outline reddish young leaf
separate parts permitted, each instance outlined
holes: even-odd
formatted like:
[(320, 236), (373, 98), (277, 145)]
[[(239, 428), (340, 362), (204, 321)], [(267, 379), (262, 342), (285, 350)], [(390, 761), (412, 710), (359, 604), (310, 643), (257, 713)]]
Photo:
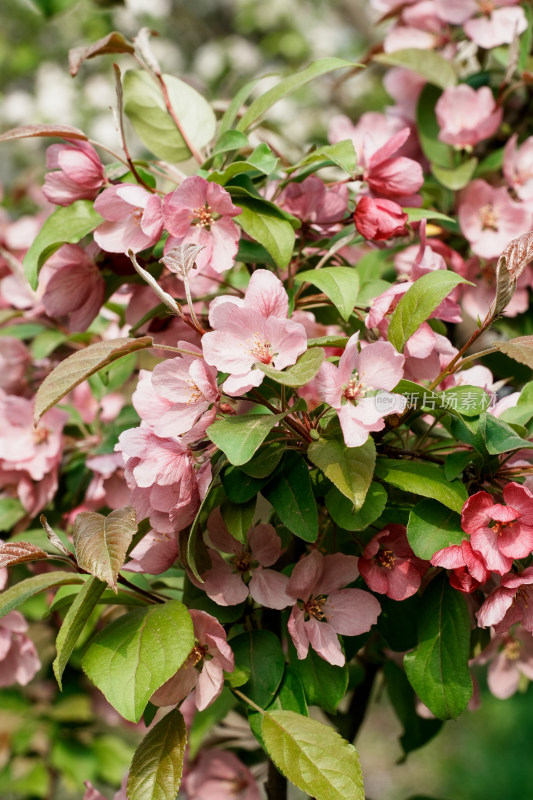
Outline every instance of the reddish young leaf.
[(84, 140), (88, 140), (87, 135), (80, 130), (71, 126), (59, 124), (33, 124), (18, 127), (11, 129), (0, 135), (0, 142), (3, 142), (25, 138), (42, 137), (57, 137), (69, 139)]
[(27, 542), (6, 542), (0, 544), (0, 568), (11, 566), (27, 562), (45, 559), (49, 558), (49, 554), (37, 546)]
[(101, 55), (113, 53), (134, 53), (134, 45), (126, 40), (119, 32), (112, 32), (89, 46), (74, 48), (69, 51), (69, 64), (72, 77), (76, 76), (82, 63), (86, 60)]

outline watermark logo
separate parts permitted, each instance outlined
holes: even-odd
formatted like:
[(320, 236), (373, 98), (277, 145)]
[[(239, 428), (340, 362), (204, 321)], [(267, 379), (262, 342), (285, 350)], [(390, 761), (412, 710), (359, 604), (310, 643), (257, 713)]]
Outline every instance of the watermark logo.
[(407, 399), (404, 395), (391, 393), (383, 390), (381, 390), (376, 393), (374, 400), (376, 409), (383, 415), (395, 413), (403, 413), (403, 412), (407, 406)]

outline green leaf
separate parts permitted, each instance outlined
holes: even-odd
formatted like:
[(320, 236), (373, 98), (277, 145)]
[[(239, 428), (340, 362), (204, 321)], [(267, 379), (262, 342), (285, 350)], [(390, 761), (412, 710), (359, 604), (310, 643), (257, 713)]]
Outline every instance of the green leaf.
[[(186, 160), (191, 156), (190, 150), (166, 108), (162, 93), (157, 85), (144, 70), (129, 70), (123, 76), (124, 111), (144, 145), (160, 159), (176, 163)], [(201, 149), (213, 139), (216, 129), (216, 117), (209, 103), (192, 87), (174, 76), (166, 74), (162, 76), (167, 88), (170, 103), (188, 139), (196, 149)]]
[(81, 512), (76, 517), (73, 528), (73, 539), (77, 561), (80, 568), (106, 583), (116, 594), (118, 574), (124, 563), (133, 536), (137, 530), (136, 514), (134, 508), (128, 507), (114, 510), (107, 516), (94, 512)]
[(494, 455), (522, 449), (533, 449), (533, 443), (524, 439), (517, 434), (510, 425), (496, 418), (489, 414), (485, 414), (480, 419), (480, 429), (484, 428), (486, 447), (489, 454)]
[(241, 470), (248, 476), (261, 479), (270, 476), (278, 465), (285, 451), (285, 447), (283, 443), (279, 442), (274, 442), (259, 449), (250, 461), (241, 466)]
[(328, 166), (330, 162), (336, 165), (342, 169), (349, 175), (353, 175), (355, 172), (357, 160), (354, 146), (352, 140), (344, 140), (331, 145), (327, 145), (314, 149), (303, 158), (286, 171), (293, 172), (307, 166), (311, 165), (318, 164), (317, 169), (323, 166)]
[(296, 283), (306, 282), (312, 284), (321, 290), (336, 306), (344, 321), (348, 321), (353, 311), (359, 291), (359, 277), (356, 270), (348, 267), (335, 266), (314, 270), (310, 270), (298, 273), (294, 279)]
[(421, 747), (437, 734), (442, 727), (442, 721), (435, 719), (425, 719), (416, 712), (416, 696), (405, 675), (404, 671), (391, 660), (384, 665), (384, 675), (390, 699), (397, 716), (404, 729), (399, 739), (405, 755)]
[(431, 84), (443, 89), (457, 84), (458, 80), (457, 72), (451, 62), (434, 50), (424, 50), (416, 48), (409, 48), (387, 53), (381, 53), (373, 57), (373, 60), (386, 65), (401, 67), (415, 72), (423, 77)]
[(439, 140), (440, 127), (436, 118), (435, 107), (438, 100), (442, 93), (440, 89), (429, 84), (423, 88), (418, 101), (417, 110), (417, 130), (422, 150), (431, 163), (449, 169), (453, 168), (455, 161), (453, 148)]
[(392, 315), (388, 330), (388, 339), (398, 351), (402, 352), (405, 344), (422, 323), (427, 320), (448, 294), (459, 284), (473, 285), (464, 278), (448, 270), (435, 270), (424, 275), (417, 279), (402, 297)]
[(326, 335), (326, 336), (308, 339), (307, 343), (309, 348), (314, 347), (339, 347), (344, 349), (348, 341), (349, 337), (336, 335)]
[(247, 502), (256, 496), (269, 479), (268, 475), (263, 478), (258, 478), (249, 475), (240, 469), (233, 467), (229, 467), (222, 472), (221, 479), (224, 490), (227, 496), (232, 502), (239, 503), (243, 503)]
[(459, 451), (457, 452), (453, 452), (446, 456), (444, 467), (445, 476), (447, 480), (451, 481), (461, 475), (464, 470), (472, 461), (472, 452)]
[(80, 589), (69, 608), (57, 636), (56, 645), (57, 654), (53, 664), (54, 673), (60, 689), (62, 689), (62, 678), (63, 672), (81, 633), (100, 598), (105, 588), (105, 582), (91, 576)]
[(253, 101), (238, 123), (237, 130), (244, 131), (261, 117), (276, 103), (281, 99), (317, 77), (337, 69), (348, 68), (353, 69), (362, 65), (342, 59), (334, 58), (323, 58), (314, 62), (304, 69), (283, 79), (275, 86), (262, 94)]
[(533, 335), (529, 335), (514, 338), (508, 341), (499, 342), (492, 342), (492, 346), (509, 357), (533, 369)]
[(162, 719), (149, 731), (136, 750), (130, 767), (126, 793), (129, 800), (174, 800), (179, 789), (182, 775), (185, 751), (187, 743), (187, 729), (181, 712), (176, 707)]
[[(527, 22), (527, 25), (523, 33), (519, 39), (519, 55), (517, 69), (518, 74), (522, 73), (525, 70), (532, 47), (533, 35), (533, 11), (528, 3), (525, 3), (521, 6), (525, 14)], [(509, 50), (513, 50), (512, 46)]]
[(300, 789), (317, 800), (364, 800), (363, 780), (359, 760), (356, 749), (339, 735), (334, 729), (317, 721), (290, 711), (281, 710), (265, 712), (261, 731), (267, 753), (281, 773)]
[(404, 207), (403, 211), (408, 214), (408, 223), (417, 222), (426, 219), (436, 219), (454, 223), (456, 221), (452, 218), (440, 212), (422, 208), (416, 208)]
[(230, 534), (241, 543), (246, 544), (247, 540), (247, 533), (252, 524), (256, 506), (256, 499), (254, 498), (246, 503), (239, 504), (235, 504), (228, 501), (222, 504), (220, 508), (223, 520)]
[(275, 212), (272, 206), (261, 200), (248, 196), (239, 194), (234, 200), (241, 209), (241, 213), (234, 220), (240, 225), (247, 235), (262, 245), (272, 257), (279, 268), (284, 269), (288, 266), (292, 256), (295, 238), (294, 228), (286, 218)]
[(85, 576), (78, 574), (61, 571), (55, 571), (34, 576), (26, 579), (14, 585), (0, 593), (0, 617), (4, 616), (24, 603), (30, 598), (39, 593), (54, 587), (69, 584), (83, 584), (85, 581)]
[(177, 672), (188, 656), (194, 645), (194, 635), (192, 622), (186, 608), (178, 601), (172, 600), (162, 604), (157, 604), (141, 609), (132, 610), (112, 622), (92, 639), (82, 659), (82, 666), (87, 675), (106, 697), (109, 703), (126, 719), (133, 722), (139, 722), (148, 701), (153, 693)]
[[(256, 147), (247, 160), (243, 160), (235, 161), (227, 166), (222, 172), (217, 170), (211, 172), (208, 177), (209, 181), (215, 182), (224, 187), (228, 183), (237, 175), (247, 172), (259, 172), (264, 175), (268, 175), (274, 171), (279, 161), (265, 142)], [(244, 136), (235, 130), (226, 132), (240, 136)]]
[(325, 502), (329, 513), (335, 523), (345, 530), (354, 531), (362, 531), (380, 517), (385, 507), (387, 500), (387, 492), (379, 483), (371, 482), (363, 504), (359, 510), (355, 510), (352, 502), (336, 488), (332, 487), (325, 496)]
[(485, 411), (489, 408), (491, 401), (490, 395), (481, 387), (468, 385), (459, 385), (450, 388), (441, 393), (438, 393), (442, 401), (442, 407), (449, 411), (454, 410), (467, 417), (476, 416)]
[(296, 452), (288, 452), (285, 456), (282, 468), (270, 482), (262, 489), (262, 493), (273, 506), (281, 521), (288, 529), (305, 541), (310, 542), (316, 541), (318, 534), (318, 515), (317, 508), (311, 485), (308, 466), (303, 457)]
[(451, 482), (446, 479), (444, 469), (433, 463), (380, 458), (377, 459), (375, 470), (376, 476), (399, 489), (434, 499), (451, 509), (460, 513), (464, 504), (468, 498), (468, 493), (463, 483), (457, 480)]
[(227, 417), (214, 423), (207, 428), (207, 437), (223, 451), (232, 465), (239, 466), (248, 462), (274, 426), (284, 418), (286, 414), (252, 414)]
[(249, 141), (247, 136), (239, 131), (227, 130), (220, 135), (215, 144), (212, 151), (213, 156), (218, 154), (237, 150), (249, 146)]
[(37, 290), (39, 271), (50, 256), (65, 243), (73, 244), (78, 242), (105, 220), (94, 210), (93, 202), (89, 200), (77, 200), (69, 206), (58, 208), (45, 220), (41, 229), (24, 257), (23, 262), (26, 276), (32, 288)]
[(461, 527), (461, 516), (435, 500), (427, 499), (419, 502), (410, 513), (407, 529), (407, 538), (416, 556), (428, 561), (438, 550), (451, 545), (459, 545), (466, 536)]
[(377, 630), (385, 640), (386, 644), (391, 650), (402, 653), (415, 647), (417, 643), (417, 621), (422, 597), (416, 594), (402, 601), (394, 601), (384, 594), (380, 594), (379, 599), (381, 610), (377, 623)]
[(284, 370), (277, 370), (268, 365), (257, 362), (256, 366), (269, 377), (274, 380), (279, 384), (291, 387), (302, 387), (315, 377), (324, 359), (325, 355), (324, 351), (318, 347), (314, 347), (307, 350), (299, 357), (294, 365)]
[(242, 684), (242, 692), (262, 708), (269, 706), (274, 697), (283, 677), (285, 666), (285, 660), (278, 637), (270, 631), (264, 630), (256, 630), (248, 633), (240, 634), (230, 640), (230, 645), (234, 653), (236, 668), (242, 670), (250, 676), (246, 683)]
[(317, 705), (329, 713), (335, 713), (339, 704), (346, 694), (349, 676), (348, 667), (345, 665), (341, 667), (333, 665), (321, 658), (313, 649), (309, 649), (307, 657), (301, 660), (297, 658), (295, 649), (290, 642), (289, 647), (289, 657), (291, 665), (302, 682), (308, 705)]
[(26, 511), (18, 499), (9, 497), (0, 498), (0, 532), (9, 531), (26, 515)]
[(34, 421), (36, 425), (41, 416), (52, 407), (75, 387), (99, 370), (130, 353), (151, 347), (154, 343), (151, 337), (147, 336), (136, 339), (122, 338), (100, 341), (74, 353), (59, 363), (57, 367), (49, 373), (39, 387), (35, 398)]
[(362, 507), (373, 476), (376, 459), (375, 445), (373, 440), (370, 436), (366, 443), (360, 447), (348, 448), (341, 439), (321, 439), (311, 442), (308, 449), (308, 457), (326, 476), (352, 503), (356, 511)]
[(453, 191), (457, 191), (465, 187), (472, 179), (478, 164), (478, 160), (475, 156), (465, 161), (457, 167), (452, 168), (448, 168), (435, 164), (431, 164), (431, 170), (433, 174), (442, 185)]
[(472, 682), (468, 665), (470, 638), (470, 617), (464, 596), (450, 586), (447, 576), (443, 572), (431, 582), (424, 593), (418, 625), (418, 644), (414, 651), (405, 655), (404, 665), (407, 678), (422, 701), (438, 719), (456, 718), (466, 707), (472, 695)]

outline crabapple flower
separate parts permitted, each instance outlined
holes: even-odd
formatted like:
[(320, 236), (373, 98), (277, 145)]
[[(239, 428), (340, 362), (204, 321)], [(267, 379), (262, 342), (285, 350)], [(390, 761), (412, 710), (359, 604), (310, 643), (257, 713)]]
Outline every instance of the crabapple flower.
[(190, 243), (202, 246), (203, 250), (197, 255), (196, 264), (199, 272), (210, 265), (218, 274), (232, 267), (237, 253), (240, 231), (232, 218), (241, 213), (241, 209), (233, 204), (229, 192), (218, 184), (210, 182), (199, 176), (192, 176), (185, 179), (178, 189), (165, 197), (163, 203), (163, 216), (165, 228), (171, 234), (164, 251), (175, 246)]
[(325, 660), (334, 665), (343, 666), (346, 661), (337, 634), (356, 636), (368, 631), (377, 620), (381, 610), (378, 600), (369, 593), (360, 589), (340, 588), (352, 582), (358, 577), (357, 557), (338, 553), (324, 556), (317, 550), (313, 550), (309, 555), (305, 556), (295, 565), (287, 587), (287, 593), (297, 600), (292, 609), (288, 623), (288, 629), (300, 660), (306, 658), (310, 646)]
[(24, 388), (26, 383), (25, 376), (31, 360), (30, 353), (22, 341), (16, 337), (6, 336), (0, 337), (0, 389), (9, 394), (16, 394)]
[(242, 394), (261, 384), (264, 378), (264, 372), (254, 368), (256, 363), (270, 364), (278, 370), (296, 363), (297, 358), (307, 349), (307, 338), (304, 326), (288, 319), (288, 296), (281, 282), (269, 270), (259, 269), (252, 275), (244, 299), (224, 296), (210, 303), (209, 320), (213, 330), (202, 337), (202, 345), (206, 363), (231, 374), (223, 385), (224, 393), (234, 396)]
[(106, 181), (104, 168), (95, 149), (88, 142), (75, 140), (67, 140), (69, 144), (54, 144), (47, 148), (46, 165), (48, 169), (55, 170), (46, 175), (43, 190), (44, 195), (49, 202), (62, 206), (69, 206), (75, 201), (81, 199), (94, 199)]
[(279, 205), (305, 223), (315, 226), (323, 230), (336, 223), (340, 222), (346, 213), (348, 202), (348, 188), (344, 183), (327, 188), (323, 181), (315, 176), (309, 176), (300, 183), (290, 183), (281, 193), (278, 198)]
[(513, 625), (520, 622), (526, 631), (533, 633), (533, 567), (529, 567), (519, 574), (510, 572), (500, 578), (500, 586), (493, 590), (478, 610), (476, 616), (480, 627), (488, 627), (492, 626), (497, 634), (504, 633)]
[(533, 136), (529, 137), (517, 148), (517, 134), (513, 134), (505, 145), (504, 151), (503, 170), (505, 178), (508, 184), (516, 193), (519, 198), (524, 201), (533, 201)]
[(371, 590), (378, 593), (385, 594), (393, 600), (401, 601), (415, 594), (420, 586), (421, 580), (428, 567), (427, 563), (415, 556), (408, 542), (404, 525), (390, 524), (371, 539), (359, 559), (358, 566), (361, 575)]
[(474, 43), (483, 48), (488, 49), (505, 44), (511, 44), (516, 36), (524, 32), (528, 25), (526, 16), (522, 8), (518, 7), (519, 0), (459, 0), (435, 0), (435, 10), (440, 19), (455, 25), (462, 25), (464, 32)]
[(127, 253), (129, 249), (137, 253), (157, 243), (163, 231), (163, 222), (160, 197), (156, 194), (151, 193), (136, 184), (121, 183), (104, 190), (95, 200), (94, 208), (107, 221), (97, 227), (93, 235), (96, 242), (102, 250), (113, 253)]
[(523, 558), (529, 555), (533, 549), (533, 494), (525, 487), (515, 482), (507, 484), (503, 491), (503, 498), (506, 504), (495, 503), (493, 497), (486, 492), (481, 491), (469, 497), (462, 509), (462, 526), (464, 531), (470, 535), (470, 542), (474, 551), (481, 555), (488, 569), (502, 575), (509, 571), (515, 558)]
[(401, 379), (403, 374), (404, 356), (396, 351), (390, 342), (377, 342), (364, 346), (360, 353), (358, 349), (358, 332), (350, 337), (337, 366), (325, 361), (321, 366), (316, 378), (317, 391), (321, 399), (337, 411), (345, 443), (349, 447), (356, 447), (365, 443), (370, 432), (382, 430), (384, 426), (383, 417), (395, 410), (389, 406), (382, 410), (375, 397), (366, 397), (367, 393), (372, 390), (380, 390), (391, 391)]
[(180, 435), (191, 429), (202, 415), (215, 403), (220, 399), (220, 392), (216, 382), (217, 370), (204, 361), (201, 349), (185, 341), (178, 341), (178, 347), (192, 354), (185, 353), (175, 358), (165, 360), (155, 367), (152, 376), (152, 386), (158, 395), (172, 404), (154, 425), (154, 431), (159, 435)]
[(465, 539), (458, 545), (452, 545), (435, 552), (430, 561), (431, 565), (451, 570), (449, 578), (452, 587), (464, 593), (471, 593), (490, 578), (490, 572), (487, 568), (481, 555), (474, 551), (469, 541)]
[(487, 678), (488, 687), (493, 695), (500, 699), (506, 699), (518, 691), (521, 675), (533, 681), (533, 637), (530, 633), (519, 628), (514, 631), (494, 636), (488, 645), (474, 661), (478, 664), (489, 663)]
[[(281, 609), (293, 603), (293, 598), (286, 593), (288, 577), (269, 568), (278, 560), (281, 554), (281, 540), (271, 524), (260, 524), (248, 529), (246, 544), (239, 542), (230, 534), (225, 525), (219, 507), (210, 514), (207, 524), (209, 542), (212, 546), (208, 551), (213, 566), (202, 575), (203, 583), (197, 582), (193, 575), (189, 576), (193, 583), (204, 590), (210, 599), (222, 606), (234, 605), (244, 601), (249, 596), (264, 607)], [(220, 552), (232, 555), (228, 561), (221, 557)]]
[(47, 262), (48, 268), (54, 270), (47, 282), (42, 299), (46, 312), (51, 317), (56, 318), (67, 317), (69, 329), (73, 331), (85, 331), (99, 312), (105, 298), (105, 282), (95, 263), (83, 249), (76, 245), (67, 244), (58, 249)]
[(503, 115), (503, 108), (497, 107), (491, 89), (485, 86), (477, 90), (466, 84), (446, 88), (436, 103), (435, 110), (437, 119), (440, 129), (438, 138), (445, 143), (461, 148), (469, 147), (492, 136), (498, 129), (501, 123)]
[(409, 217), (398, 204), (391, 200), (380, 198), (376, 199), (364, 196), (359, 199), (354, 215), (354, 221), (356, 229), (365, 239), (373, 241), (381, 241), (406, 234), (406, 224)]
[(256, 781), (252, 773), (233, 752), (218, 750), (202, 750), (193, 764), (184, 777), (183, 784), (188, 800), (261, 800), (262, 796)]
[(201, 610), (191, 609), (189, 612), (193, 622), (195, 640), (195, 644), (187, 659), (174, 676), (159, 688), (151, 698), (153, 704), (159, 706), (175, 705), (183, 700), (195, 689), (195, 707), (201, 711), (211, 704), (221, 694), (224, 683), (224, 671), (232, 672), (234, 668), (234, 655), (226, 640), (226, 632), (220, 623), (211, 615)]
[(506, 187), (495, 188), (482, 179), (475, 179), (461, 192), (458, 213), (459, 224), (464, 235), (469, 242), (474, 253), (483, 258), (498, 258), (510, 240), (519, 236), (531, 228), (532, 214), (523, 204), (513, 201), (510, 197)]
[(27, 622), (18, 611), (12, 611), (0, 619), (0, 687), (10, 686), (16, 683), (24, 685), (30, 682), (40, 668), (41, 664), (34, 644), (25, 634), (28, 628)]

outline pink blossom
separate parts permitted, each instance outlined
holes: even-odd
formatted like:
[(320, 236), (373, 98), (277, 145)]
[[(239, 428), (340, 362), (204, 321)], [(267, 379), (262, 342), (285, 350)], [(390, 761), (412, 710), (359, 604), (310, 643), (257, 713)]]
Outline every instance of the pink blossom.
[(462, 148), (472, 146), (492, 136), (498, 129), (502, 121), (503, 109), (497, 106), (490, 88), (485, 86), (476, 90), (465, 83), (457, 86), (451, 86), (446, 88), (437, 102), (435, 108), (437, 119), (440, 129), (438, 138), (445, 143)]
[(325, 361), (321, 366), (316, 379), (318, 393), (321, 399), (337, 410), (345, 442), (348, 447), (356, 447), (364, 444), (370, 432), (382, 430), (384, 426), (383, 416), (392, 412), (390, 408), (383, 410), (375, 397), (366, 397), (367, 393), (372, 390), (380, 390), (391, 391), (401, 379), (403, 374), (404, 356), (396, 351), (390, 342), (375, 342), (358, 351), (358, 333), (351, 336), (337, 366)]
[(361, 235), (368, 240), (375, 241), (382, 241), (393, 237), (402, 236), (407, 233), (406, 225), (408, 216), (396, 202), (380, 198), (375, 199), (364, 196), (359, 199), (354, 216), (355, 227)]
[(30, 353), (22, 341), (16, 337), (8, 336), (0, 336), (0, 389), (9, 394), (15, 394), (21, 391), (24, 387), (26, 382), (25, 377), (30, 361)]
[(164, 224), (170, 235), (165, 251), (175, 246), (188, 243), (204, 246), (196, 260), (198, 270), (202, 270), (210, 264), (218, 274), (232, 267), (237, 253), (240, 231), (232, 218), (241, 213), (241, 209), (234, 205), (227, 190), (215, 183), (198, 176), (187, 177), (175, 191), (164, 198), (163, 209)]
[(217, 750), (202, 750), (184, 778), (183, 784), (188, 800), (261, 800), (261, 794), (252, 772), (247, 768), (233, 752)]
[(436, 552), (429, 561), (432, 565), (451, 570), (450, 583), (453, 588), (465, 593), (471, 593), (490, 578), (490, 574), (481, 555), (473, 550), (469, 541), (465, 539), (460, 545), (451, 545)]
[(176, 533), (158, 533), (154, 531), (149, 531), (130, 553), (130, 559), (123, 569), (127, 571), (145, 573), (152, 575), (161, 574), (170, 568), (180, 555)]
[[(244, 601), (249, 596), (264, 607), (281, 609), (292, 603), (293, 599), (285, 593), (288, 577), (268, 568), (275, 564), (281, 554), (281, 540), (271, 524), (260, 524), (250, 528), (246, 536), (247, 540), (244, 544), (235, 539), (229, 532), (224, 522), (219, 507), (209, 515), (207, 526), (209, 535), (211, 568), (202, 574), (203, 583), (196, 581), (194, 576), (190, 576), (193, 583), (204, 590), (213, 601), (224, 606), (237, 604)], [(231, 554), (230, 560), (225, 560), (219, 553)]]
[(531, 229), (532, 215), (525, 206), (510, 199), (508, 191), (505, 187), (495, 188), (482, 179), (476, 179), (461, 193), (458, 214), (459, 221), (463, 234), (468, 240), (474, 253), (482, 258), (498, 258), (510, 240)]
[[(107, 800), (107, 798), (96, 789), (93, 786), (90, 781), (85, 781), (84, 783), (86, 790), (82, 800)], [(113, 796), (113, 800), (128, 800), (126, 793), (126, 788), (128, 777), (128, 773), (123, 780), (120, 788)]]
[(73, 331), (85, 331), (99, 312), (105, 298), (105, 282), (93, 259), (79, 246), (66, 244), (53, 254), (47, 263), (48, 268), (54, 271), (46, 283), (42, 300), (47, 314), (51, 317), (59, 319), (63, 317), (67, 318), (69, 329)]
[(25, 635), (28, 626), (23, 616), (17, 611), (12, 611), (0, 619), (0, 687), (10, 686), (16, 683), (26, 685), (35, 676), (41, 665), (34, 643)]
[(68, 206), (78, 199), (94, 199), (97, 195), (99, 190), (106, 182), (104, 170), (96, 151), (87, 141), (68, 140), (68, 144), (54, 144), (47, 148), (46, 167), (56, 171), (46, 174), (43, 193), (47, 200), (57, 205)]
[(488, 685), (492, 694), (500, 699), (506, 699), (514, 694), (518, 690), (522, 674), (528, 679), (533, 681), (533, 638), (531, 633), (520, 629), (494, 636), (489, 644), (475, 659), (475, 663), (482, 664), (489, 663), (487, 678)]
[(514, 482), (507, 484), (503, 491), (503, 497), (506, 505), (494, 502), (493, 497), (486, 492), (481, 491), (469, 497), (462, 510), (462, 526), (464, 531), (470, 534), (470, 542), (474, 551), (482, 556), (488, 569), (496, 572), (502, 575), (509, 571), (515, 558), (523, 558), (529, 555), (533, 549), (533, 495), (526, 487)]
[(500, 586), (493, 590), (481, 606), (476, 615), (479, 627), (488, 627), (492, 626), (497, 634), (504, 633), (514, 624), (521, 622), (525, 630), (533, 634), (533, 567), (529, 567), (519, 574), (510, 572), (500, 578)]
[(342, 220), (346, 214), (348, 202), (348, 190), (346, 185), (338, 184), (327, 188), (323, 181), (315, 176), (309, 176), (300, 183), (294, 182), (289, 184), (280, 194), (277, 202), (282, 207), (305, 223), (315, 226), (323, 230)]
[(104, 190), (95, 201), (94, 208), (107, 221), (97, 227), (94, 233), (94, 239), (102, 250), (113, 253), (127, 253), (129, 249), (136, 253), (154, 245), (158, 242), (163, 230), (163, 222), (160, 197), (156, 194), (151, 193), (136, 184), (121, 183)]
[(526, 201), (533, 201), (533, 136), (528, 137), (520, 146), (516, 146), (518, 137), (515, 132), (506, 143), (504, 151), (503, 170), (505, 178), (508, 184), (516, 193), (521, 200)]
[(488, 49), (505, 44), (511, 44), (515, 36), (524, 32), (527, 28), (527, 20), (523, 9), (518, 7), (519, 0), (463, 0), (435, 0), (435, 10), (440, 18), (455, 25), (462, 25), (465, 34), (480, 47)]
[(309, 555), (305, 556), (295, 565), (287, 587), (287, 593), (299, 601), (293, 606), (288, 623), (288, 629), (300, 660), (306, 658), (310, 646), (325, 660), (334, 665), (344, 666), (345, 658), (337, 634), (356, 636), (368, 631), (377, 620), (381, 609), (379, 602), (368, 592), (358, 589), (340, 589), (356, 579), (358, 574), (356, 557), (338, 553), (324, 556), (317, 550), (313, 550)]
[[(465, 262), (464, 269), (461, 274), (472, 282), (474, 286), (463, 285), (459, 287), (461, 298), (461, 305), (465, 313), (474, 320), (485, 318), (496, 295), (496, 268), (497, 262), (496, 258), (486, 261), (474, 255)], [(514, 317), (528, 310), (529, 306), (529, 295), (528, 288), (533, 286), (533, 269), (528, 265), (518, 278), (515, 291), (502, 314), (506, 317)]]
[(192, 354), (185, 353), (177, 357), (163, 361), (155, 367), (152, 376), (152, 386), (159, 396), (170, 402), (170, 406), (154, 424), (154, 431), (159, 435), (179, 435), (188, 431), (209, 408), (220, 399), (220, 392), (216, 382), (217, 370), (204, 361), (201, 349), (185, 341), (178, 341), (178, 347)]
[(259, 269), (252, 276), (243, 301), (235, 297), (220, 297), (210, 305), (209, 320), (213, 330), (202, 337), (202, 346), (206, 362), (221, 371), (231, 373), (223, 385), (224, 393), (231, 395), (240, 395), (261, 384), (265, 374), (254, 367), (256, 363), (270, 364), (277, 369), (282, 369), (294, 363), (307, 347), (307, 339), (304, 326), (286, 318), (288, 313), (288, 296), (281, 282), (270, 271)]
[(420, 586), (421, 580), (428, 568), (428, 564), (415, 556), (407, 540), (405, 526), (390, 523), (387, 527), (374, 536), (365, 549), (357, 564), (361, 575), (371, 590), (375, 592), (385, 594), (394, 600), (401, 601), (415, 594)]
[(184, 699), (195, 689), (195, 706), (201, 711), (211, 704), (221, 693), (224, 683), (224, 671), (232, 672), (234, 668), (234, 655), (227, 642), (224, 628), (214, 617), (204, 611), (192, 609), (189, 611), (194, 627), (195, 645), (188, 658), (175, 675), (159, 688), (151, 698), (153, 704), (159, 706), (175, 705)]
[(406, 120), (413, 122), (416, 120), (416, 113), (419, 97), (422, 90), (426, 84), (426, 80), (416, 73), (410, 70), (398, 67), (394, 67), (387, 70), (383, 78), (383, 83), (386, 90), (396, 103), (394, 107), (389, 109), (390, 113), (398, 113)]

